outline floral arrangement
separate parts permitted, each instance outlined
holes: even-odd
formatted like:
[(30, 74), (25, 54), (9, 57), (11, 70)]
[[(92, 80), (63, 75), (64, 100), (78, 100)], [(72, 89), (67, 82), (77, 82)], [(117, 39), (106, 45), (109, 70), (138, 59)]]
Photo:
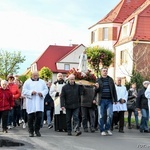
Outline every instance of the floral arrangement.
[(75, 75), (75, 79), (78, 80), (85, 80), (90, 82), (94, 82), (95, 84), (96, 80), (96, 77), (92, 72), (91, 70), (87, 70), (87, 72), (83, 73), (85, 72), (79, 72), (79, 70), (74, 68), (73, 68), (70, 70), (69, 71), (66, 76), (67, 78), (70, 74), (74, 74)]

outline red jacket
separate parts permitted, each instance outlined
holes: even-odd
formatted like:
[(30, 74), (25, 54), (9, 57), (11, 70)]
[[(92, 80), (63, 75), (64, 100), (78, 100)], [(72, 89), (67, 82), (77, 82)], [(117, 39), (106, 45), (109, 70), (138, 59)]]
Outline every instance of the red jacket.
[(8, 110), (12, 109), (10, 108), (14, 106), (14, 102), (13, 97), (11, 92), (8, 88), (4, 89), (3, 90), (0, 86), (0, 111)]
[(19, 91), (18, 85), (17, 85), (14, 83), (10, 83), (9, 82), (8, 87), (12, 93), (13, 97), (14, 100), (18, 100), (20, 98), (21, 94), (20, 89)]

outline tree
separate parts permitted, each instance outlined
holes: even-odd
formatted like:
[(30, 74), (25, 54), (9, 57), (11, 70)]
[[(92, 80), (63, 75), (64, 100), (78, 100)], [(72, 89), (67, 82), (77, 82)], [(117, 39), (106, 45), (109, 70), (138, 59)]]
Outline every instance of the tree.
[(52, 74), (53, 74), (51, 70), (47, 67), (45, 67), (41, 68), (41, 70), (39, 72), (39, 74), (40, 78), (45, 80), (46, 81), (47, 81), (52, 78)]
[(130, 88), (131, 84), (136, 83), (137, 90), (139, 90), (142, 86), (142, 84), (144, 80), (143, 76), (138, 72), (133, 69), (131, 78), (130, 82), (126, 82), (125, 84), (128, 90)]
[(20, 77), (19, 75), (19, 80), (20, 80), (24, 83), (28, 78), (29, 77), (25, 75), (21, 75)]
[(86, 52), (88, 59), (89, 67), (90, 65), (91, 69), (93, 69), (97, 76), (101, 75), (100, 74), (100, 67), (105, 67), (103, 66), (109, 67), (113, 62), (114, 54), (111, 50), (107, 49), (106, 49), (102, 47), (94, 46), (96, 47), (90, 47), (86, 48)]
[(18, 52), (9, 52), (5, 50), (0, 50), (0, 77), (4, 78), (5, 79), (6, 79), (8, 74), (13, 73), (13, 74), (16, 73), (17, 75), (17, 70), (19, 70), (20, 69), (19, 64), (24, 62), (25, 60), (25, 56), (21, 56), (21, 52), (20, 51)]

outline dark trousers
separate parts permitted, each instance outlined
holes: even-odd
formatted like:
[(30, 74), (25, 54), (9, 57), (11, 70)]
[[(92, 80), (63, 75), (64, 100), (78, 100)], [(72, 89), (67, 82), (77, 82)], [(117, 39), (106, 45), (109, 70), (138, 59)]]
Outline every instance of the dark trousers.
[(74, 131), (75, 129), (75, 131), (79, 130), (79, 108), (73, 109), (68, 109), (67, 107), (66, 112), (66, 117), (67, 131), (70, 132), (72, 131), (72, 125), (71, 127), (72, 122), (71, 121), (73, 116)]
[(6, 111), (0, 111), (0, 117), (2, 120), (2, 126), (3, 130), (7, 130), (7, 126), (8, 116), (9, 110), (4, 110)]
[(116, 111), (114, 112), (113, 113), (113, 124), (115, 124), (116, 125), (119, 121), (119, 130), (123, 130), (124, 128), (124, 111), (118, 111), (120, 112)]
[(139, 123), (138, 118), (138, 111), (136, 110), (128, 110), (128, 126), (131, 126), (131, 120), (132, 112), (134, 113), (136, 125), (137, 127), (139, 125), (138, 121)]
[(42, 112), (40, 111), (37, 112), (28, 114), (28, 123), (29, 133), (33, 133), (34, 131), (37, 132), (41, 129), (40, 128), (42, 117)]
[(90, 128), (94, 128), (95, 126), (95, 110), (93, 108), (89, 107), (81, 107), (82, 113), (82, 124), (84, 129), (88, 128), (88, 120), (90, 123)]
[(27, 119), (27, 114), (26, 109), (22, 109), (22, 117), (25, 123), (27, 123), (28, 117)]
[(16, 127), (16, 123), (19, 127), (19, 122), (21, 111), (20, 106), (14, 106), (13, 119), (13, 126)]

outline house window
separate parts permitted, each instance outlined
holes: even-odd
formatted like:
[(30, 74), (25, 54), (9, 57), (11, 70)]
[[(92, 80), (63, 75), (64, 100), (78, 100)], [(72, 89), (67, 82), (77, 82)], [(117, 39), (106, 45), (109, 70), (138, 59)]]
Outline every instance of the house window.
[(120, 52), (120, 65), (128, 63), (127, 62), (127, 58), (128, 54), (127, 50), (124, 50)]
[(128, 26), (126, 25), (124, 25), (123, 28), (122, 32), (123, 31), (122, 37), (124, 37), (128, 36)]
[(96, 31), (92, 31), (91, 34), (91, 41), (92, 43), (96, 41)]
[(64, 64), (64, 70), (70, 70), (70, 64)]
[(108, 40), (108, 27), (104, 28), (103, 29), (103, 40)]

